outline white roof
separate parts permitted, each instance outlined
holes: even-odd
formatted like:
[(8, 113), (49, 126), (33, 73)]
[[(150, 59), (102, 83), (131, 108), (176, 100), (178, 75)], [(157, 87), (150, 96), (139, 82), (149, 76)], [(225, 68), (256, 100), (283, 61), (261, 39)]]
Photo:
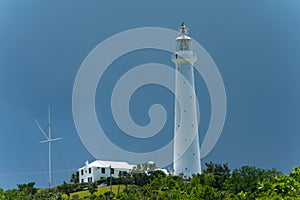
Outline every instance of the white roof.
[[(95, 160), (94, 162), (88, 164), (87, 167), (89, 168), (94, 167), (109, 168), (111, 165), (111, 168), (118, 169), (131, 169), (136, 165), (130, 165), (130, 164), (126, 162), (112, 161)], [(80, 170), (86, 167), (86, 166), (82, 167), (78, 169)]]

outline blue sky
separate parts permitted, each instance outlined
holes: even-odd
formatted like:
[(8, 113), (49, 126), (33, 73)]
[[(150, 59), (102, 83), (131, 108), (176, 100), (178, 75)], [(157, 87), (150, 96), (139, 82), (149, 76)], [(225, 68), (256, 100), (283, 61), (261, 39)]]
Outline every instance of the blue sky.
[[(293, 166), (300, 165), (299, 150), (300, 132), (300, 80), (298, 76), (300, 60), (300, 2), (296, 0), (285, 1), (269, 0), (240, 1), (236, 0), (222, 1), (149, 1), (55, 1), (16, 1), (2, 0), (0, 4), (0, 172), (0, 188), (15, 188), (17, 183), (36, 182), (38, 187), (47, 187), (47, 145), (36, 143), (44, 137), (32, 121), (35, 117), (41, 124), (46, 125), (48, 104), (52, 105), (53, 136), (65, 138), (53, 144), (53, 181), (55, 185), (69, 180), (70, 174), (83, 165), (86, 159), (94, 160), (81, 142), (76, 131), (72, 115), (72, 90), (76, 74), (83, 60), (92, 49), (102, 41), (115, 34), (133, 28), (150, 26), (177, 29), (182, 20), (189, 26), (191, 36), (203, 46), (216, 63), (223, 78), (227, 94), (227, 116), (223, 132), (216, 146), (202, 162), (227, 162), (232, 169), (245, 165), (252, 165), (265, 168), (276, 168), (287, 173)], [(160, 103), (166, 106), (166, 110), (172, 115), (173, 95), (161, 87), (150, 85), (140, 89), (133, 97), (131, 105), (132, 116), (139, 124), (147, 124), (146, 112), (148, 106), (154, 103)], [(136, 65), (154, 61), (172, 65), (169, 54), (165, 52), (147, 50), (130, 53), (112, 63), (111, 70), (123, 66), (128, 69)], [(104, 85), (99, 84), (96, 98), (100, 100), (96, 106), (99, 115), (104, 116), (103, 127), (108, 130), (117, 131), (111, 119), (111, 114), (106, 105), (107, 101), (101, 99), (101, 94), (110, 90), (109, 82), (115, 79), (108, 71)], [(208, 93), (202, 79), (197, 74), (196, 81), (197, 94), (201, 96), (201, 120), (200, 134), (206, 130), (210, 114), (210, 105)], [(171, 139), (172, 129), (172, 116), (168, 119), (165, 130), (168, 134), (166, 140)], [(153, 148), (150, 142), (146, 148)]]

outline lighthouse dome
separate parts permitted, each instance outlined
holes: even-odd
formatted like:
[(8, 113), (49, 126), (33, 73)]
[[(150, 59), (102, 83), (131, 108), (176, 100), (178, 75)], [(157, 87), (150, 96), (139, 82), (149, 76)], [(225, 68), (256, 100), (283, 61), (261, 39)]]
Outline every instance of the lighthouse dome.
[(192, 38), (187, 35), (183, 34), (179, 36), (175, 39), (178, 40), (191, 40)]

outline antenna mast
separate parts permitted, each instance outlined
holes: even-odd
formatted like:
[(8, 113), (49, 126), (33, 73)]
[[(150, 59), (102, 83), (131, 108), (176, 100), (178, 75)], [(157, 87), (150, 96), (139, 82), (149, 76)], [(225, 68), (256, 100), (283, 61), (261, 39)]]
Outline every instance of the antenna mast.
[(50, 109), (50, 104), (48, 107), (48, 137), (46, 133), (47, 132), (45, 132), (37, 121), (37, 120), (34, 119), (34, 121), (44, 136), (45, 136), (46, 140), (39, 141), (39, 143), (48, 143), (48, 159), (49, 168), (48, 166), (49, 172), (49, 177), (48, 175), (49, 180), (48, 185), (49, 183), (49, 188), (51, 187), (52, 179), (52, 164), (51, 147), (51, 142), (63, 139), (64, 138), (58, 137), (60, 138), (51, 138), (51, 126)]

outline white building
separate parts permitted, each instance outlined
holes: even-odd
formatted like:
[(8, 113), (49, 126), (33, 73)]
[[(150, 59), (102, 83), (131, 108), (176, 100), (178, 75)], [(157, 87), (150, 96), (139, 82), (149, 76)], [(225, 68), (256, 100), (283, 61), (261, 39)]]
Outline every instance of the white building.
[(102, 178), (110, 177), (110, 175), (115, 178), (118, 178), (120, 172), (124, 174), (125, 173), (131, 172), (131, 171), (135, 165), (131, 165), (126, 162), (109, 161), (97, 160), (91, 163), (87, 161), (85, 162), (85, 166), (78, 169), (79, 175), (79, 181), (80, 183), (89, 182), (93, 182), (98, 180)]
[(192, 50), (192, 38), (188, 36), (188, 30), (183, 22), (179, 28), (179, 35), (176, 39), (176, 50), (172, 60), (176, 65), (176, 86), (176, 90), (175, 94), (176, 98), (175, 103), (174, 137), (174, 161), (173, 165), (175, 176), (183, 173), (185, 177), (192, 177), (192, 174), (197, 174), (201, 172), (199, 139), (198, 130), (197, 112), (194, 79), (194, 67), (193, 65), (197, 59)]

